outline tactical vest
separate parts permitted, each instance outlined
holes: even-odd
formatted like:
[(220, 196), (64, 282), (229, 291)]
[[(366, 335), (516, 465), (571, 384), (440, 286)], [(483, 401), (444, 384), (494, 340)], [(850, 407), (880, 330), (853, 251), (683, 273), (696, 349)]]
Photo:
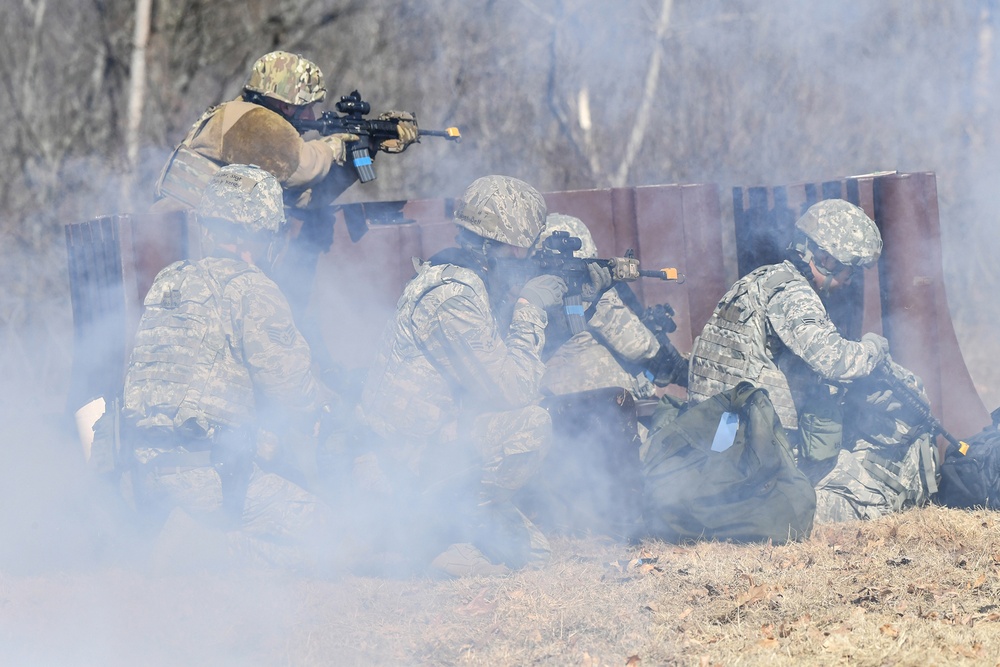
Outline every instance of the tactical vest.
[(434, 337), (432, 332), (437, 331), (435, 323), (417, 321), (414, 316), (419, 303), (426, 298), (435, 298), (429, 294), (437, 289), (442, 300), (460, 292), (471, 292), (482, 301), (481, 308), (491, 313), (485, 285), (474, 270), (449, 263), (425, 262), (419, 265), (418, 274), (407, 285), (398, 303), (395, 318), (389, 325), (366, 382), (361, 404), (365, 420), (381, 436), (404, 434), (409, 438), (431, 438), (443, 426), (457, 419), (459, 408), (454, 388), (425, 353), (432, 347), (450, 344)]
[(194, 423), (207, 432), (212, 426), (241, 427), (250, 423), (255, 407), (253, 385), (239, 346), (239, 337), (231, 325), (231, 301), (224, 296), (230, 282), (241, 275), (259, 269), (227, 259), (207, 258), (197, 262), (184, 261), (173, 264), (159, 274), (144, 302), (145, 311), (136, 335), (125, 383), (125, 417), (139, 427), (190, 428)]
[(761, 267), (741, 278), (721, 300), (715, 312), (695, 341), (690, 361), (688, 396), (696, 403), (733, 388), (743, 380), (768, 391), (770, 400), (784, 427), (790, 429), (798, 428), (797, 413), (786, 375), (778, 368), (777, 360), (785, 348), (767, 324), (767, 307), (772, 296), (792, 282), (805, 280), (790, 262)]
[(182, 142), (177, 146), (164, 166), (156, 183), (155, 193), (158, 198), (169, 197), (175, 199), (192, 208), (196, 207), (200, 201), (203, 191), (214, 175), (224, 164), (221, 160), (213, 160), (189, 148), (194, 137), (199, 134), (213, 117), (222, 110), (222, 105), (211, 107), (195, 122)]

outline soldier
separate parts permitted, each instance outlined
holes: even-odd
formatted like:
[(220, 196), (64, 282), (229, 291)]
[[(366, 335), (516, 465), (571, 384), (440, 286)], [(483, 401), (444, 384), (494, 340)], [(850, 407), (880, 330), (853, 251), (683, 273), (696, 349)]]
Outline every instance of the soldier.
[[(451, 575), (497, 573), (546, 562), (549, 554), (548, 541), (514, 505), (511, 499), (540, 466), (552, 434), (549, 414), (536, 404), (543, 367), (540, 355), (545, 340), (546, 308), (558, 305), (567, 288), (563, 280), (546, 274), (524, 282), (521, 271), (502, 269), (501, 259), (525, 258), (544, 226), (546, 207), (541, 194), (526, 183), (507, 176), (489, 176), (476, 179), (456, 202), (457, 248), (448, 249), (419, 264), (417, 275), (406, 286), (366, 380), (359, 411), (363, 420), (384, 442), (379, 461), (412, 513), (423, 512), (420, 538), (446, 540), (435, 551), (454, 543), (435, 559), (432, 566)], [(514, 300), (508, 327), (497, 323), (498, 313), (510, 296)], [(425, 499), (433, 497), (444, 500), (427, 506)], [(410, 491), (401, 491), (410, 475)]]
[[(277, 50), (256, 60), (239, 98), (210, 108), (198, 119), (167, 162), (159, 178), (153, 211), (196, 206), (204, 187), (219, 167), (228, 164), (255, 164), (275, 175), (284, 190), (284, 200), (294, 236), (273, 276), (286, 295), (301, 325), (301, 313), (308, 304), (318, 256), (329, 249), (333, 232), (333, 214), (328, 205), (358, 178), (352, 167), (345, 165), (347, 145), (359, 137), (349, 134), (336, 134), (305, 141), (289, 121), (296, 119), (314, 120), (314, 106), (326, 98), (325, 80), (319, 67), (302, 56)], [(418, 128), (413, 114), (397, 111), (383, 112), (380, 119), (400, 119), (398, 140), (385, 141), (378, 147), (385, 152), (400, 153), (418, 138)]]
[[(873, 518), (909, 505), (925, 502), (934, 484), (929, 435), (924, 434), (910, 444), (902, 424), (894, 418), (888, 432), (875, 433), (864, 428), (875, 423), (860, 413), (891, 403), (884, 392), (871, 392), (864, 388), (870, 375), (883, 363), (917, 389), (920, 380), (891, 361), (887, 339), (873, 333), (864, 334), (860, 342), (844, 339), (830, 319), (822, 298), (848, 284), (858, 270), (875, 265), (883, 245), (877, 226), (860, 208), (838, 198), (815, 203), (797, 221), (786, 261), (757, 268), (736, 282), (722, 299), (695, 343), (690, 357), (689, 399), (697, 403), (746, 380), (766, 389), (783, 426), (797, 443), (799, 465), (813, 480), (817, 493), (817, 521), (841, 521), (856, 518)], [(857, 385), (845, 403), (838, 386)]]
[(284, 477), (263, 471), (257, 462), (278, 460), (277, 436), (298, 434), (301, 442), (314, 433), (329, 395), (312, 375), (310, 349), (294, 324), (286, 298), (260, 268), (267, 265), (272, 245), (285, 225), (280, 184), (274, 176), (256, 166), (226, 165), (211, 178), (196, 212), (212, 247), (203, 260), (175, 262), (161, 271), (148, 292), (125, 379), (123, 419), (132, 453), (131, 478), (137, 507), (159, 519), (178, 507), (172, 516), (188, 516), (225, 530), (227, 549), (237, 556), (296, 566), (315, 565), (331, 522), (330, 510), (318, 499)]
[[(573, 336), (565, 324), (553, 318), (547, 333), (546, 350), (552, 350), (542, 381), (543, 389), (555, 395), (608, 387), (621, 387), (630, 391), (636, 399), (653, 399), (663, 392), (660, 388), (677, 381), (674, 371), (677, 356), (663, 346), (641, 320), (635, 309), (639, 302), (626, 284), (611, 288), (611, 277), (608, 269), (593, 264), (587, 267), (603, 276), (592, 276), (592, 282), (600, 283), (593, 305), (586, 309), (586, 329)], [(587, 227), (580, 219), (563, 214), (553, 213), (548, 215), (545, 228), (538, 242), (538, 247), (556, 231), (564, 231), (581, 240), (581, 249), (574, 252), (576, 258), (597, 258), (597, 248)], [(633, 301), (632, 308), (624, 301), (621, 292), (626, 291), (626, 297)], [(682, 383), (687, 380), (685, 371)]]

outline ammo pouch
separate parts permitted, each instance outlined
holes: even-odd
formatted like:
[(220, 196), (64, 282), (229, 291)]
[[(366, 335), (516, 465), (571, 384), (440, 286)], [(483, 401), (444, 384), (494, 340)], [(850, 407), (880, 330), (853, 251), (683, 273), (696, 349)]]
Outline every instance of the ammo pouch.
[(842, 445), (843, 435), (843, 423), (840, 415), (824, 414), (820, 411), (799, 414), (800, 455), (805, 459), (814, 462), (826, 461), (837, 457)]

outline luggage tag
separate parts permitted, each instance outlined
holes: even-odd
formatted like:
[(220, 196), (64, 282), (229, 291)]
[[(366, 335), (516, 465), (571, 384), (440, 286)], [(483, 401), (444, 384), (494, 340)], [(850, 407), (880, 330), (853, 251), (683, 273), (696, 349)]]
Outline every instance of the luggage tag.
[(719, 452), (723, 452), (730, 448), (734, 443), (739, 425), (739, 417), (738, 413), (723, 412), (711, 446), (711, 451)]

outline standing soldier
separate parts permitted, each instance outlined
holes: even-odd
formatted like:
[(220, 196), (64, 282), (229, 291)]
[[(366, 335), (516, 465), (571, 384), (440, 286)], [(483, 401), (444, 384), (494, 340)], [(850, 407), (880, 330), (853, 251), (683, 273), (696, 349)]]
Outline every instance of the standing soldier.
[[(415, 540), (446, 540), (434, 552), (453, 542), (433, 563), (436, 568), (452, 575), (497, 573), (545, 562), (549, 554), (548, 541), (512, 503), (513, 496), (538, 469), (552, 436), (549, 414), (536, 404), (544, 366), (539, 355), (545, 342), (546, 309), (560, 304), (567, 285), (559, 278), (543, 274), (524, 283), (522, 271), (503, 269), (517, 263), (495, 261), (525, 258), (544, 227), (546, 208), (541, 194), (527, 183), (505, 176), (488, 176), (475, 180), (456, 203), (457, 247), (445, 250), (419, 265), (417, 276), (406, 285), (365, 383), (360, 411), (365, 422), (384, 441), (380, 461), (402, 498), (400, 504), (424, 513)], [(515, 300), (508, 326), (498, 324), (498, 314), (509, 297)], [(445, 498), (428, 507), (421, 498)], [(433, 525), (443, 523), (442, 535), (433, 535)]]
[[(309, 303), (318, 255), (330, 248), (333, 232), (333, 213), (329, 205), (358, 178), (352, 167), (346, 165), (347, 145), (359, 137), (349, 134), (335, 134), (305, 141), (289, 121), (315, 119), (314, 106), (325, 99), (327, 91), (320, 68), (302, 56), (277, 50), (256, 60), (239, 98), (208, 109), (194, 125), (167, 162), (158, 181), (154, 212), (196, 206), (207, 183), (220, 167), (227, 164), (255, 164), (274, 175), (283, 188), (286, 213), (294, 234), (274, 277), (286, 295), (301, 326), (303, 310)], [(413, 113), (391, 111), (381, 114), (380, 119), (399, 119), (397, 140), (383, 141), (379, 147), (385, 152), (400, 153), (418, 138), (418, 129)]]
[[(817, 494), (817, 522), (874, 518), (908, 505), (925, 503), (934, 487), (934, 463), (928, 434), (912, 439), (895, 418), (886, 431), (866, 414), (892, 404), (886, 392), (867, 391), (868, 379), (882, 364), (916, 388), (920, 380), (890, 360), (888, 341), (875, 333), (865, 333), (860, 342), (844, 339), (830, 319), (822, 298), (847, 284), (858, 270), (875, 265), (883, 244), (876, 225), (858, 206), (833, 198), (813, 204), (797, 221), (786, 261), (757, 268), (736, 282), (723, 298), (693, 346), (690, 363), (689, 394), (691, 401), (700, 402), (745, 380), (766, 389), (783, 426), (797, 442), (799, 465), (813, 480)], [(852, 386), (844, 399), (843, 386)]]
[(147, 295), (125, 378), (123, 419), (132, 457), (131, 477), (137, 507), (154, 517), (187, 516), (225, 530), (230, 550), (240, 544), (247, 556), (295, 566), (314, 564), (332, 523), (329, 508), (297, 484), (259, 467), (281, 455), (280, 444), (292, 438), (309, 440), (330, 397), (312, 374), (310, 350), (294, 323), (288, 303), (276, 284), (262, 270), (285, 223), (280, 185), (274, 176), (255, 166), (227, 165), (211, 177), (196, 212), (212, 248), (202, 260), (176, 262), (160, 271)]

